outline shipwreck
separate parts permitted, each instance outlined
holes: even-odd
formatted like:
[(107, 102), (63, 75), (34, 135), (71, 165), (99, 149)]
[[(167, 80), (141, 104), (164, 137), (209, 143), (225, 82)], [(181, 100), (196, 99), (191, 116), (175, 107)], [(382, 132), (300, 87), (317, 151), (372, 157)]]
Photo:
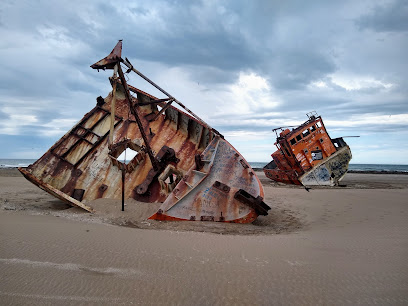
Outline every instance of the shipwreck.
[[(80, 207), (90, 212), (98, 211), (97, 201), (92, 201), (99, 198), (117, 199), (119, 208), (121, 200), (124, 211), (124, 201), (131, 198), (143, 202), (162, 202), (161, 208), (149, 219), (164, 220), (179, 220), (248, 223), (252, 222), (260, 215), (266, 215), (270, 207), (263, 202), (264, 193), (262, 185), (256, 174), (244, 158), (218, 131), (211, 127), (179, 101), (140, 72), (136, 70), (127, 58), (122, 59), (122, 42), (120, 40), (108, 56), (92, 65), (93, 69), (114, 71), (109, 79), (113, 89), (106, 98), (98, 97), (96, 106), (89, 112), (59, 140), (39, 159), (27, 168), (19, 168), (20, 172), (31, 182), (58, 198), (74, 206)], [(165, 98), (157, 98), (127, 83), (125, 75), (133, 72), (148, 82), (164, 94)], [(119, 158), (122, 153), (131, 150), (135, 156), (128, 162)]]
[(341, 180), (347, 172), (352, 155), (349, 147), (342, 137), (331, 139), (327, 132), (322, 119), (315, 111), (307, 114), (308, 120), (302, 124), (295, 127), (291, 130), (285, 127), (280, 127), (273, 130), (276, 134), (277, 138), (275, 144), (278, 149), (271, 155), (273, 160), (263, 168), (265, 175), (272, 180), (288, 184), (302, 185), (306, 187), (319, 185), (332, 186), (338, 185)]

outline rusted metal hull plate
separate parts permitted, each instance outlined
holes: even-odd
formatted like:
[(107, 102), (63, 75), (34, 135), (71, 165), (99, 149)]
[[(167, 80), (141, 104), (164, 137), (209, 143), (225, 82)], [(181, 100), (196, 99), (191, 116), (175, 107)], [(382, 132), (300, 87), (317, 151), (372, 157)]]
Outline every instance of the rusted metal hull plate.
[(20, 167), (19, 170), (24, 176), (25, 178), (50, 194), (71, 205), (76, 206), (85, 210), (89, 212), (93, 212), (92, 208), (69, 196), (59, 190), (48, 184), (40, 181), (35, 177), (28, 172), (27, 173), (26, 169)]
[(274, 129), (273, 131), (282, 130), (277, 138), (275, 145), (279, 149), (272, 154), (272, 161), (263, 168), (265, 175), (269, 178), (275, 181), (290, 184), (309, 186), (321, 185), (330, 186), (337, 185), (346, 173), (348, 169), (348, 165), (351, 159), (351, 151), (342, 137), (331, 139), (324, 125), (321, 117), (315, 112), (307, 113), (309, 120), (291, 130), (284, 127)]
[[(81, 202), (86, 203), (101, 198), (121, 199), (121, 170), (117, 163), (111, 160), (108, 139), (110, 116), (110, 103), (113, 97), (109, 95), (105, 100), (105, 104), (92, 110), (38, 160), (27, 168), (25, 172), (29, 173), (39, 181), (49, 185), (72, 197), (76, 189), (83, 189), (84, 193)], [(179, 161), (177, 164), (173, 163), (177, 170), (184, 174), (195, 164), (195, 154), (200, 154), (213, 136), (211, 132), (187, 115), (176, 109), (173, 110), (187, 125), (176, 124), (166, 113), (153, 122), (149, 122), (144, 117), (153, 111), (148, 107), (139, 107), (138, 111), (150, 141), (154, 154), (158, 153), (164, 145), (173, 148)], [(163, 201), (168, 195), (161, 191), (159, 182), (155, 179), (145, 194), (139, 195), (135, 192), (136, 187), (145, 181), (152, 166), (149, 158), (143, 158), (137, 162), (132, 170), (126, 173), (125, 182), (125, 198), (133, 198), (140, 201), (149, 202)], [(122, 142), (126, 139), (134, 143), (143, 143), (140, 132), (131, 114), (129, 117), (129, 110), (126, 102), (118, 93), (116, 101), (116, 115), (113, 141), (113, 145)]]
[(268, 169), (263, 170), (266, 176), (272, 180), (283, 183), (287, 184), (302, 185), (298, 178), (296, 171), (292, 170), (269, 169)]
[(349, 146), (345, 146), (335, 153), (317, 165), (309, 171), (302, 175), (299, 179), (304, 186), (314, 186), (318, 185), (329, 186), (333, 186), (338, 185), (341, 180), (348, 171), (348, 166), (352, 156)]
[[(217, 132), (186, 108), (190, 115), (171, 105), (174, 101), (181, 105), (175, 98), (159, 99), (127, 84), (120, 66), (122, 45), (120, 41), (110, 55), (92, 66), (96, 69), (111, 69), (118, 71), (120, 78), (114, 77), (110, 79), (113, 89), (106, 98), (98, 97), (96, 106), (88, 113), (38, 160), (27, 168), (19, 169), (28, 180), (55, 196), (71, 204), (89, 211), (98, 210), (96, 198), (105, 198), (122, 200), (131, 198), (143, 202), (163, 202), (162, 210), (152, 218), (163, 220), (180, 220), (242, 222), (252, 222), (258, 215), (267, 214), (268, 207), (263, 201), (263, 190), (258, 178), (241, 155)], [(132, 149), (136, 155), (127, 165), (119, 159), (119, 155), (126, 149)]]
[(245, 160), (227, 141), (216, 136), (202, 154), (203, 167), (198, 171), (194, 166), (189, 170), (160, 208), (159, 212), (152, 216), (151, 219), (166, 220), (171, 220), (178, 219), (182, 220), (230, 222), (244, 223), (253, 222), (259, 213), (255, 208), (240, 200), (238, 196), (240, 190), (244, 189), (251, 195), (252, 203), (257, 196), (263, 197), (263, 191), (262, 186), (259, 180)]

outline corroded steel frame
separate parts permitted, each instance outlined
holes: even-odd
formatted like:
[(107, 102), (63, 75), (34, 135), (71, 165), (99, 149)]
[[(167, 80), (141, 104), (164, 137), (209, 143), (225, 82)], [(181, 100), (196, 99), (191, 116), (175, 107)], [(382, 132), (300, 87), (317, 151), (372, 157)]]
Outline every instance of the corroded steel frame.
[(338, 185), (348, 170), (348, 166), (352, 156), (350, 148), (342, 138), (331, 139), (324, 125), (322, 118), (314, 112), (308, 114), (309, 120), (291, 130), (280, 127), (272, 131), (282, 130), (275, 143), (278, 149), (272, 155), (272, 161), (263, 168), (265, 175), (269, 178), (275, 181), (289, 184), (309, 186), (322, 185), (333, 186)]
[[(19, 169), (27, 179), (53, 195), (71, 204), (92, 212), (98, 210), (98, 198), (122, 199), (122, 210), (124, 200), (130, 198), (145, 202), (163, 202), (162, 208), (150, 218), (161, 220), (183, 220), (233, 222), (243, 223), (252, 222), (259, 215), (265, 215), (270, 208), (263, 201), (263, 187), (253, 170), (238, 151), (225, 140), (222, 135), (206, 123), (179, 101), (143, 75), (143, 78), (160, 90), (169, 98), (159, 99), (128, 84), (120, 66), (125, 65), (130, 68), (125, 72), (137, 71), (128, 60), (121, 59), (122, 43), (121, 40), (108, 56), (90, 67), (100, 70), (112, 69), (116, 72), (110, 79), (113, 90), (106, 98), (97, 97), (97, 106), (88, 113), (38, 160), (27, 168)], [(130, 163), (126, 164), (118, 160), (119, 151), (133, 145), (139, 153)], [(164, 182), (170, 174), (178, 177), (170, 185)], [(175, 102), (187, 112), (173, 106), (171, 102)]]

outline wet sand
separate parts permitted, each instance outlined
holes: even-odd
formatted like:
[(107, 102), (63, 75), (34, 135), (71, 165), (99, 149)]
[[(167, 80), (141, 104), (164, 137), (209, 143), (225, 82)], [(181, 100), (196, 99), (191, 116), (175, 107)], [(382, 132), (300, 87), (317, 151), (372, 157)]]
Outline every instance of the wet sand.
[(251, 225), (226, 224), (206, 222), (160, 222), (146, 219), (157, 210), (158, 205), (126, 201), (125, 213), (120, 211), (121, 201), (99, 200), (93, 204), (101, 209), (93, 215), (67, 205), (49, 195), (27, 181), (13, 169), (1, 169), (0, 174), (0, 300), (1, 305), (134, 304), (181, 304), (185, 305), (244, 304), (270, 305), (275, 304), (315, 305), (320, 304), (357, 304), (408, 305), (408, 175), (348, 173), (339, 188), (314, 188), (308, 192), (301, 187), (290, 187), (274, 183), (257, 172), (265, 188), (265, 202), (272, 208), (268, 216), (260, 217)]

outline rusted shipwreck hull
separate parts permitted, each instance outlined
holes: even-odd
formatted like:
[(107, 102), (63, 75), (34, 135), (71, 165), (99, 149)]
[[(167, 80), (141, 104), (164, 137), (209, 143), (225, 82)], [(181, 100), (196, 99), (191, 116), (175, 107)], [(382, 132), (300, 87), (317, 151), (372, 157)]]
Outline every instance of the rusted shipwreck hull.
[(337, 186), (348, 170), (348, 166), (352, 156), (350, 148), (342, 138), (331, 139), (323, 123), (322, 118), (314, 112), (308, 114), (309, 119), (301, 125), (291, 130), (284, 128), (280, 128), (274, 129), (274, 131), (281, 130), (281, 131), (275, 143), (278, 149), (271, 155), (273, 160), (263, 168), (265, 175), (269, 178), (275, 181), (290, 184), (309, 186), (323, 185), (326, 186)]
[[(257, 176), (241, 154), (218, 132), (207, 124), (177, 100), (134, 68), (127, 59), (121, 59), (122, 44), (121, 40), (108, 56), (90, 67), (97, 69), (112, 69), (114, 73), (110, 80), (113, 89), (106, 98), (98, 97), (96, 106), (88, 113), (38, 160), (27, 168), (19, 168), (20, 172), (30, 181), (51, 194), (71, 204), (91, 212), (98, 210), (97, 203), (92, 201), (99, 198), (118, 199), (118, 210), (122, 199), (122, 211), (124, 200), (130, 198), (144, 202), (162, 202), (160, 209), (149, 218), (159, 220), (182, 220), (248, 223), (253, 221), (260, 215), (266, 215), (269, 208), (263, 201), (263, 188)], [(159, 99), (127, 84), (124, 74), (133, 71), (165, 94), (167, 98)], [(135, 157), (127, 163), (117, 159), (125, 149), (134, 151)], [(176, 102), (185, 112), (171, 104)], [(125, 73), (122, 69), (122, 65), (128, 68)]]

